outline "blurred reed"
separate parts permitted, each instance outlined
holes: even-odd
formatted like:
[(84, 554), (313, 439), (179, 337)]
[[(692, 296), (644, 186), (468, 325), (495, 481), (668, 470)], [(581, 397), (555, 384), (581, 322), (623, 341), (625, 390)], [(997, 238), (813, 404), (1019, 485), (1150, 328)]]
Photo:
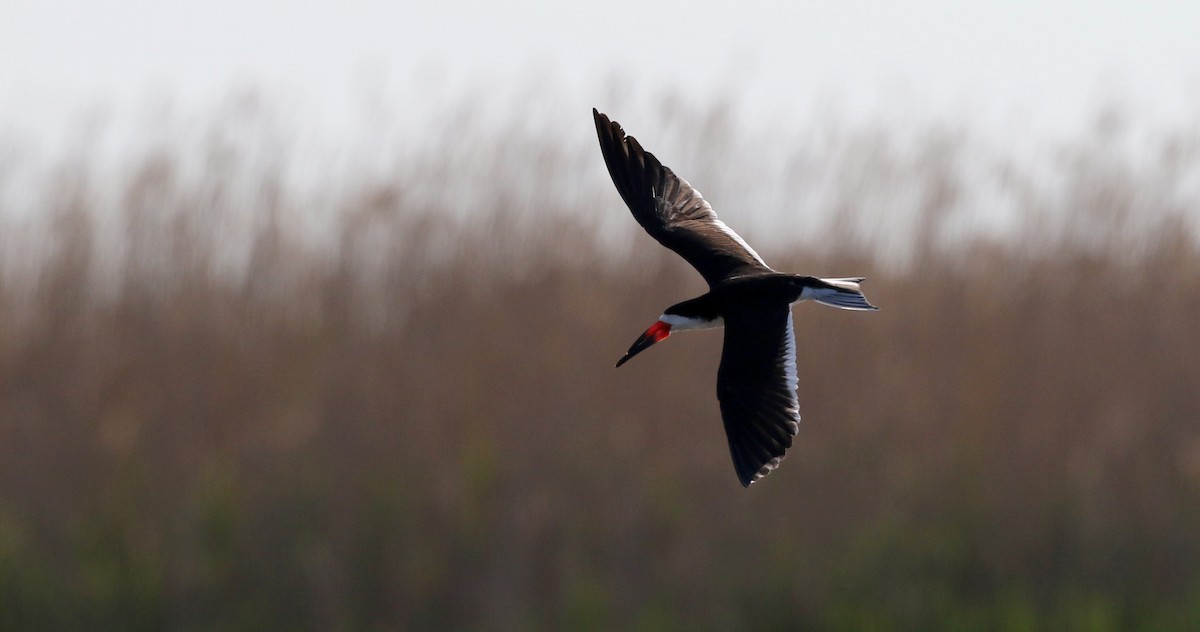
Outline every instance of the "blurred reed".
[(721, 334), (689, 334), (615, 372), (612, 362), (664, 306), (703, 291), (699, 276), (640, 232), (607, 182), (585, 110), (567, 126), (454, 107), (422, 143), (396, 137), (363, 154), (298, 165), (286, 125), (255, 98), (235, 98), (203, 125), (165, 124), (163, 139), (136, 139), (117, 161), (81, 142), (45, 168), (0, 180), (0, 493), (0, 629), (1002, 629), (1180, 629), (1200, 626), (1200, 255), (1195, 233), (1200, 188), (1200, 133), (1186, 129), (1138, 140), (1103, 115), (1093, 131), (1022, 162), (965, 129), (738, 129), (727, 105), (683, 111), (667, 101), (649, 123), (617, 119), (694, 185), (779, 269), (832, 276), (864, 273), (879, 314), (851, 314), (805, 305), (797, 308), (803, 430), (781, 469), (749, 492), (737, 485), (724, 442), (713, 389)]

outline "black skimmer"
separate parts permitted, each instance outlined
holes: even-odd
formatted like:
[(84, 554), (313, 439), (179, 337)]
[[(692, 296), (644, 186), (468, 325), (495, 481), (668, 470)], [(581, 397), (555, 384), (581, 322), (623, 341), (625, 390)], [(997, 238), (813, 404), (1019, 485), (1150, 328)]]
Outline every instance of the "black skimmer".
[(677, 331), (725, 327), (724, 346), (717, 376), (717, 395), (734, 466), (741, 483), (748, 487), (778, 466), (797, 433), (800, 418), (797, 394), (796, 344), (790, 307), (795, 302), (808, 300), (848, 310), (875, 310), (859, 289), (863, 278), (818, 278), (777, 272), (719, 218), (700, 193), (666, 167), (614, 121), (593, 109), (600, 146), (614, 185), (640, 225), (661, 244), (680, 255), (698, 271), (709, 285), (708, 294), (670, 306), (633, 344), (615, 366), (620, 366), (631, 358)]

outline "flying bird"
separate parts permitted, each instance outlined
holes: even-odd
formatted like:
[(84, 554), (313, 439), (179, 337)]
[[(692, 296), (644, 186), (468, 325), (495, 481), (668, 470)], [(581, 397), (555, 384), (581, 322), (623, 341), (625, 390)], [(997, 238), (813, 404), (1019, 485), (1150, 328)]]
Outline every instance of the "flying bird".
[(617, 190), (639, 224), (662, 245), (678, 254), (697, 270), (710, 287), (706, 294), (668, 307), (616, 363), (617, 367), (674, 332), (724, 327), (724, 344), (717, 376), (717, 395), (735, 470), (742, 485), (748, 487), (779, 466), (797, 431), (800, 419), (797, 389), (796, 343), (790, 305), (804, 299), (847, 310), (875, 310), (859, 289), (863, 278), (821, 278), (776, 272), (738, 235), (722, 222), (697, 190), (643, 148), (633, 136), (627, 136), (619, 124), (593, 108), (595, 124), (603, 157)]

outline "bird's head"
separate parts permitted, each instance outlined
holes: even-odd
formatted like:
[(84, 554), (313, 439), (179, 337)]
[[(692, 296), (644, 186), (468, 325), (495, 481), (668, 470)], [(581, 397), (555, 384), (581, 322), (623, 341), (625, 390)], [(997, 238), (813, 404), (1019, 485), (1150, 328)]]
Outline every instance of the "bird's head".
[(709, 295), (679, 303), (668, 308), (634, 343), (623, 357), (618, 361), (616, 367), (620, 366), (637, 354), (669, 336), (674, 332), (706, 329), (723, 326), (723, 319), (713, 308)]

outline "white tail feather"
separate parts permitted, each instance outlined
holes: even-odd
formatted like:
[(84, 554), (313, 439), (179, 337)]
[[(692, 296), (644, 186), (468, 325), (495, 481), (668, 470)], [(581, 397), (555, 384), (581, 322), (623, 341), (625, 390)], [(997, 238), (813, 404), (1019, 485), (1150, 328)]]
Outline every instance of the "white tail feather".
[(850, 277), (848, 278), (820, 278), (819, 280), (831, 285), (850, 291), (861, 292), (860, 283), (864, 281), (866, 277)]
[(843, 309), (868, 311), (879, 309), (869, 303), (861, 291), (860, 284), (864, 279), (863, 277), (845, 278), (817, 279), (831, 287), (819, 287), (805, 288), (802, 294), (801, 299), (812, 299), (819, 303)]

